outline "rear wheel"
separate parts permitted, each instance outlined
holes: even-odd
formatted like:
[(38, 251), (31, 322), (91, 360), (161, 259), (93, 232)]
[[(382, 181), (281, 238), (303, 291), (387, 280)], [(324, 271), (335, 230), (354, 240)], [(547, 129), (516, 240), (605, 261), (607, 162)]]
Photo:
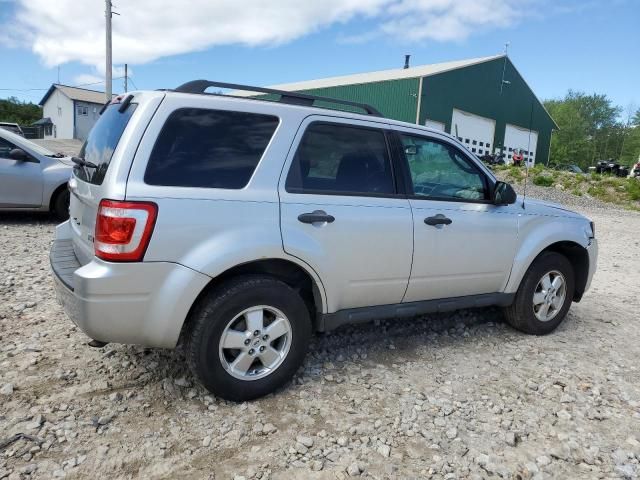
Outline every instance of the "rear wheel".
[(219, 397), (235, 401), (250, 400), (267, 394), (282, 386), (292, 378), (304, 359), (311, 333), (311, 323), (306, 305), (297, 292), (284, 283), (274, 278), (261, 276), (248, 276), (233, 280), (211, 292), (202, 301), (193, 313), (192, 322), (187, 348), (187, 358), (191, 369), (207, 389)]
[(572, 265), (565, 256), (555, 252), (544, 252), (534, 260), (524, 277), (518, 290), (513, 304), (504, 309), (507, 321), (515, 328), (529, 334), (543, 335), (551, 332), (560, 324), (566, 315), (571, 305), (574, 293), (574, 273)]
[(69, 218), (70, 191), (65, 187), (56, 194), (53, 200), (51, 210), (56, 219), (63, 221)]

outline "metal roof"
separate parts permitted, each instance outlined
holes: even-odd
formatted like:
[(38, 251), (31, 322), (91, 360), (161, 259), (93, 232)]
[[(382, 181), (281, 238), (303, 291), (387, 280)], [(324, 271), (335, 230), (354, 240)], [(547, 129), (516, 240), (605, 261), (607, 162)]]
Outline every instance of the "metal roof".
[[(288, 91), (297, 91), (330, 87), (336, 86), (351, 85), (410, 78), (425, 77), (482, 63), (505, 57), (504, 54), (491, 56), (426, 65), (412, 67), (362, 73), (344, 76), (332, 77), (314, 80), (283, 84), (268, 86), (270, 88)], [(256, 93), (251, 93), (234, 91), (232, 95), (241, 96), (252, 96)]]
[(98, 91), (58, 84), (53, 84), (39, 103), (40, 106), (44, 105), (50, 96), (56, 89), (60, 91), (71, 100), (81, 101), (90, 103), (101, 104), (105, 104), (105, 93)]

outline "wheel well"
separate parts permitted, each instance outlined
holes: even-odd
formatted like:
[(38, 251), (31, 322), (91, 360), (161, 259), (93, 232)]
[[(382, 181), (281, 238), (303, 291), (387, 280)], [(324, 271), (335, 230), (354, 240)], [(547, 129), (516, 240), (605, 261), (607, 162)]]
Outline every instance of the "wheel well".
[(319, 315), (322, 311), (322, 297), (317, 284), (308, 272), (298, 265), (290, 261), (279, 259), (264, 259), (238, 265), (227, 270), (211, 280), (205, 287), (195, 300), (184, 322), (180, 335), (181, 339), (188, 330), (193, 311), (196, 305), (212, 290), (233, 278), (246, 275), (267, 275), (278, 279), (298, 292), (307, 306), (314, 329), (317, 329)]
[(584, 293), (587, 281), (589, 269), (589, 257), (586, 248), (574, 242), (566, 241), (555, 243), (547, 247), (544, 251), (551, 251), (559, 253), (565, 256), (570, 262), (574, 270), (575, 278), (575, 290), (573, 299), (576, 303), (580, 301)]
[(49, 211), (53, 211), (54, 203), (59, 194), (65, 189), (68, 188), (66, 182), (56, 188), (52, 194), (50, 198), (49, 205)]

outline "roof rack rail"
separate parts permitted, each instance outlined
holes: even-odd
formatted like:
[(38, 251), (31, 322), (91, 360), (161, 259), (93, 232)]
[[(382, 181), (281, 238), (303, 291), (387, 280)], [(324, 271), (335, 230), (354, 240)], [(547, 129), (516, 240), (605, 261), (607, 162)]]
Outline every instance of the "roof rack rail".
[[(373, 107), (366, 104), (344, 100), (293, 92), (261, 87), (204, 80), (195, 80), (183, 84), (172, 91), (177, 92), (199, 94), (206, 94), (205, 90), (210, 87), (214, 87), (278, 95), (280, 96), (278, 102), (296, 105), (313, 106), (316, 101), (319, 101), (358, 108), (363, 110), (369, 115), (384, 117), (381, 113)], [(250, 99), (252, 97), (239, 97)]]

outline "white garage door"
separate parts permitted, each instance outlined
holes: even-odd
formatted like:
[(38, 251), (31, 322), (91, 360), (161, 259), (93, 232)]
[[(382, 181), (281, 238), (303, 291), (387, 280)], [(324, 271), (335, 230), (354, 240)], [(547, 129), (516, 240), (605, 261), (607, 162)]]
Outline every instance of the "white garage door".
[(480, 156), (491, 153), (494, 139), (495, 129), (495, 121), (491, 119), (454, 109), (452, 119), (451, 134), (455, 136), (472, 152)]
[(445, 131), (445, 123), (433, 120), (427, 119), (426, 118), (425, 125), (426, 126), (439, 131)]
[(504, 151), (507, 162), (511, 163), (514, 152), (519, 150), (522, 151), (524, 160), (532, 167), (535, 163), (535, 155), (537, 146), (538, 132), (524, 128), (509, 124), (507, 124), (505, 130), (504, 147)]

